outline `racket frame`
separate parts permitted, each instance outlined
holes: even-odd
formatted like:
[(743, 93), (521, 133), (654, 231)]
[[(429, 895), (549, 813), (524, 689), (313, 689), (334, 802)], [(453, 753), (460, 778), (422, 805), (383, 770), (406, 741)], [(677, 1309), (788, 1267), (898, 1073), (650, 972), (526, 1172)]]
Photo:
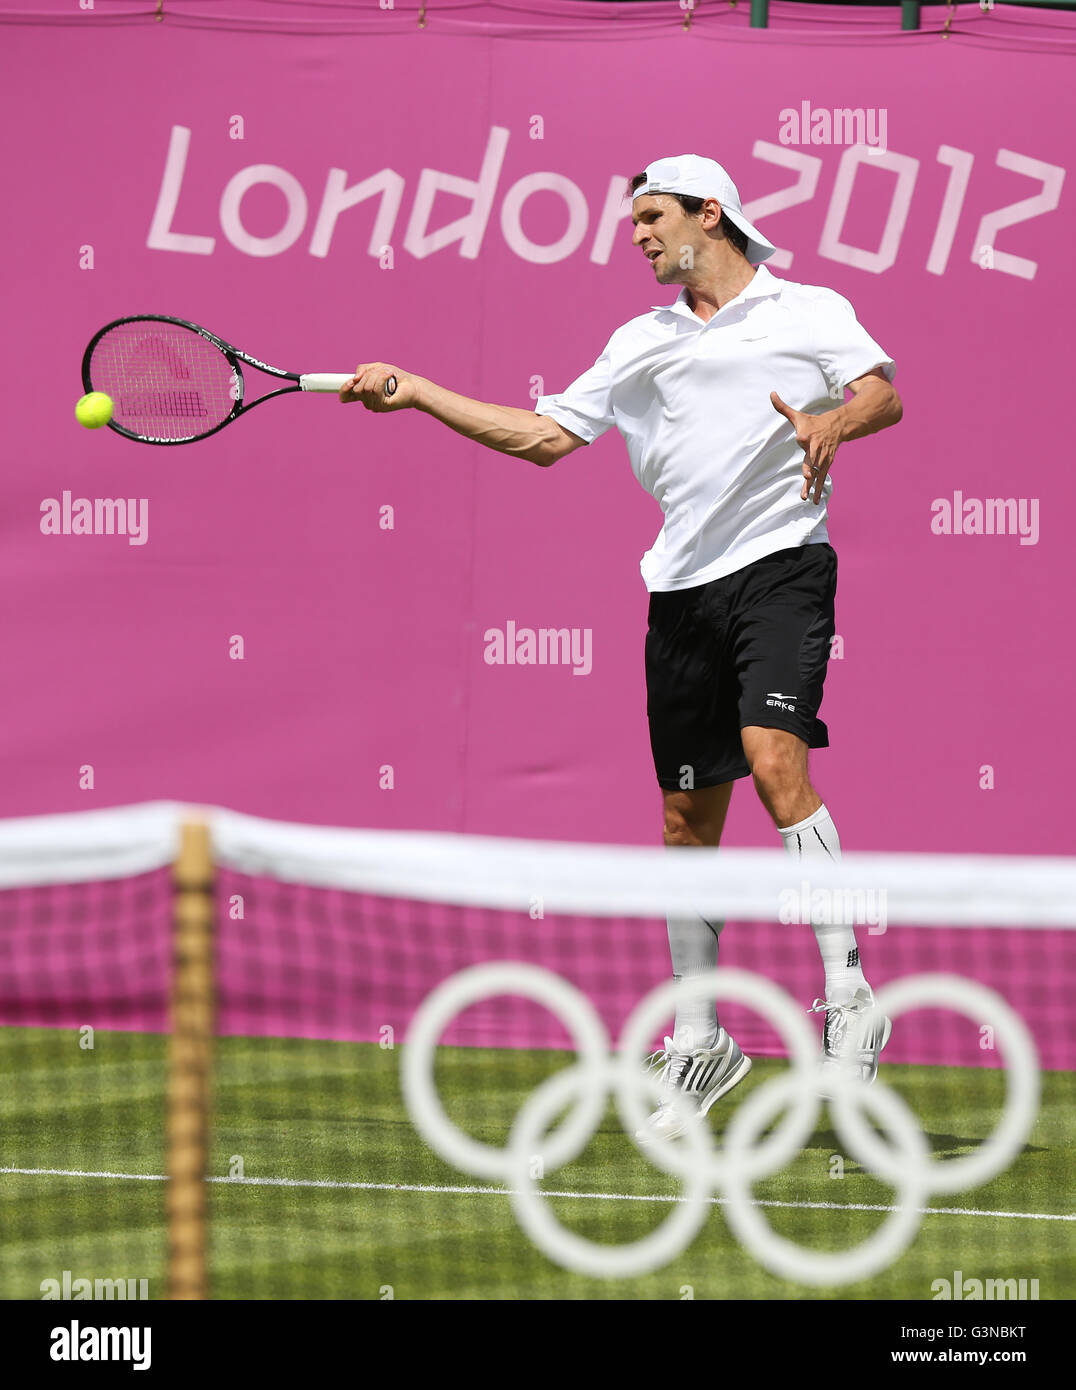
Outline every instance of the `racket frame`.
[[(196, 442), (208, 438), (257, 405), (281, 395), (312, 389), (324, 390), (323, 386), (303, 388), (303, 375), (275, 367), (243, 351), (205, 328), (186, 319), (158, 314), (141, 314), (127, 316), (110, 322), (95, 333), (83, 355), (81, 372), (84, 389), (87, 393), (96, 389), (90, 377), (90, 363), (97, 344), (112, 329), (128, 323), (163, 323), (177, 325), (202, 337), (222, 352), (233, 372), (233, 406), (227, 416), (212, 428), (179, 440), (141, 434), (127, 429), (112, 419), (107, 425), (117, 433), (138, 442), (161, 446), (173, 446)], [(277, 388), (251, 401), (245, 399), (245, 381), (242, 371), (242, 363), (251, 366), (275, 378), (288, 380), (296, 384)], [(331, 374), (307, 374), (325, 381), (331, 378)], [(339, 375), (339, 388), (349, 378), (345, 375)], [(395, 378), (389, 382), (395, 388)]]

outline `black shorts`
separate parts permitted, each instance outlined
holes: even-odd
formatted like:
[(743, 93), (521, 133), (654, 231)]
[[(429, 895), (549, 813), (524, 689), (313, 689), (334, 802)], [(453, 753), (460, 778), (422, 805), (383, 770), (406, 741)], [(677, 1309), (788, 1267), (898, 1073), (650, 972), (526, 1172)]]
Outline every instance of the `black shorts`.
[(812, 748), (829, 746), (827, 726), (817, 717), (833, 638), (837, 558), (829, 543), (814, 543), (775, 552), (727, 576), (693, 588), (651, 593), (645, 653), (649, 729), (657, 778), (661, 788), (709, 787), (750, 775), (739, 732), (745, 726), (780, 728), (796, 734)]

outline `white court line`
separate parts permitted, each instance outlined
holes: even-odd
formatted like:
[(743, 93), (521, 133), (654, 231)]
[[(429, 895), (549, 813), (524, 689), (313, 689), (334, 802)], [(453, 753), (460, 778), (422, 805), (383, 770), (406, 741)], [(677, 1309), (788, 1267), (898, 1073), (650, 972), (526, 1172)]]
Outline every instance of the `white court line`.
[[(206, 1181), (219, 1184), (322, 1189), (506, 1196), (514, 1194), (515, 1190), (484, 1186), (403, 1184), (272, 1178), (209, 1176)], [(945, 1215), (1055, 1221), (1076, 1221), (1076, 1214), (1037, 1213), (955, 1208), (917, 1208), (918, 1213), (925, 1215)], [(164, 1182), (167, 1176), (115, 1172), (9, 1167), (0, 1167), (0, 1173)], [(855, 1211), (890, 1213), (901, 1209), (892, 1205), (768, 1200), (754, 1200), (752, 1205), (770, 1208)], [(687, 1200), (680, 1196), (656, 1194), (629, 1194), (543, 1190), (543, 1196), (576, 1199), (669, 1203), (677, 1203)], [(710, 1204), (724, 1205), (728, 1199), (712, 1197), (706, 1199)]]

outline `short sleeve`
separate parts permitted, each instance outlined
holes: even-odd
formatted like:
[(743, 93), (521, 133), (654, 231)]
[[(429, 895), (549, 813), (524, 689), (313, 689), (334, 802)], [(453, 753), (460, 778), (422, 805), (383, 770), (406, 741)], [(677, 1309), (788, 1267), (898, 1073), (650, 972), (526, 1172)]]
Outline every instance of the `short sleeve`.
[(895, 376), (896, 364), (860, 324), (850, 301), (833, 291), (820, 289), (810, 309), (813, 336), (818, 360), (831, 388), (839, 390), (876, 367), (881, 367), (890, 382)]
[(589, 445), (615, 423), (611, 403), (611, 380), (610, 345), (607, 345), (595, 364), (576, 379), (562, 393), (539, 396), (534, 408), (537, 414), (549, 416)]

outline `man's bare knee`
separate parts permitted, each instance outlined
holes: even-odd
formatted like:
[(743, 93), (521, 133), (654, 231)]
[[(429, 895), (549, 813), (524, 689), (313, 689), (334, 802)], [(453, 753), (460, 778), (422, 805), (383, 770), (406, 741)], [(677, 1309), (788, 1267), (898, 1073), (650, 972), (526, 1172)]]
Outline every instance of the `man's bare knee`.
[(782, 731), (752, 730), (752, 737), (744, 737), (744, 750), (756, 785), (770, 794), (778, 794), (792, 790), (806, 783), (808, 775), (806, 745), (799, 739)]
[(666, 846), (697, 846), (707, 843), (704, 837), (705, 825), (698, 820), (693, 820), (667, 807), (665, 812), (664, 829), (664, 842)]
[(666, 846), (716, 846), (719, 842), (727, 812), (733, 784), (729, 783), (696, 791), (665, 791), (663, 795), (664, 803), (664, 842)]

